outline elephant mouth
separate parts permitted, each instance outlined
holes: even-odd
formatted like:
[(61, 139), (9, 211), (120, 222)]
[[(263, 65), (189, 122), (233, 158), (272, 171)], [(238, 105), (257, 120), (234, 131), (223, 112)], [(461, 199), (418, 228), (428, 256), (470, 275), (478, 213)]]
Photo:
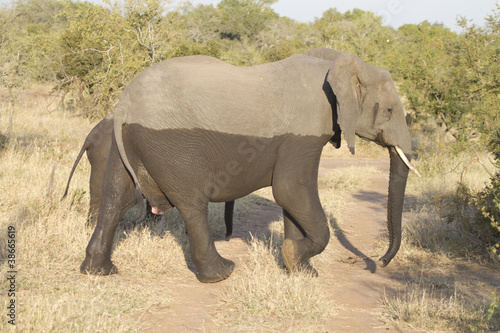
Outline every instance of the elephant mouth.
[(384, 141), (383, 132), (381, 129), (377, 135), (376, 140), (382, 147), (394, 147), (399, 156), (408, 168), (412, 171), (419, 177), (421, 177), (420, 173), (418, 171), (412, 164), (400, 146), (396, 145), (392, 145), (388, 144)]
[(414, 167), (406, 156), (402, 149), (398, 146), (396, 144), (395, 149), (399, 156), (406, 165), (410, 170), (417, 174), (418, 177), (422, 177), (421, 176), (417, 169)]
[(381, 130), (380, 129), (375, 139), (375, 143), (376, 142), (380, 145), (385, 148), (387, 148), (392, 145), (389, 145), (385, 143), (383, 136), (383, 131)]

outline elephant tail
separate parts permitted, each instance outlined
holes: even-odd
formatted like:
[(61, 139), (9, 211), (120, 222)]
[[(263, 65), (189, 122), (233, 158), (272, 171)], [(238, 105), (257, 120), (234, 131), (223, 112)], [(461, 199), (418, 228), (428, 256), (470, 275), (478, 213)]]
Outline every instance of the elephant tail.
[(115, 110), (113, 117), (114, 132), (114, 136), (117, 147), (121, 158), (123, 163), (130, 174), (133, 180), (135, 186), (136, 194), (136, 202), (139, 207), (137, 219), (141, 218), (145, 215), (146, 211), (146, 207), (140, 187), (137, 176), (128, 159), (124, 146), (123, 142), (122, 129), (124, 123), (118, 111), (119, 110)]
[(74, 163), (68, 179), (64, 194), (63, 195), (61, 199), (62, 201), (67, 195), (69, 190), (69, 186), (73, 175), (76, 169), (76, 168), (80, 161), (85, 151), (89, 148), (89, 144), (86, 139)]

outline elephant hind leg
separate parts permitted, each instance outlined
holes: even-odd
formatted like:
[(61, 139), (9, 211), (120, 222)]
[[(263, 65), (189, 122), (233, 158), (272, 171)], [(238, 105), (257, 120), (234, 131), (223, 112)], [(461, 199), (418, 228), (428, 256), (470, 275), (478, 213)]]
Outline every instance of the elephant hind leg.
[(226, 240), (230, 240), (232, 236), (233, 228), (233, 216), (235, 200), (232, 201), (229, 201), (225, 203), (225, 210), (224, 217), (226, 229)]
[(96, 198), (91, 196), (90, 201), (90, 208), (89, 208), (87, 220), (86, 225), (90, 227), (94, 227), (96, 225), (101, 205), (101, 197), (97, 200)]
[(119, 157), (118, 151), (112, 147), (103, 183), (104, 193), (100, 211), (95, 229), (86, 249), (86, 257), (80, 268), (81, 273), (88, 274), (92, 274), (105, 275), (117, 273), (117, 269), (111, 260), (111, 255), (114, 235), (120, 220), (127, 210), (131, 208), (136, 202), (136, 194), (134, 184)]

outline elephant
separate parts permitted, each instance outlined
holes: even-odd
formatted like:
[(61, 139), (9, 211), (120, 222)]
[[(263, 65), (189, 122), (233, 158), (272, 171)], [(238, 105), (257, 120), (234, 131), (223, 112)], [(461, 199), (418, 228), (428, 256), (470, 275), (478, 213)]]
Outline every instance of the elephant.
[(330, 239), (328, 221), (319, 200), (317, 182), (320, 157), (323, 147), (329, 142), (339, 149), (342, 131), (349, 150), (354, 154), (356, 136), (376, 143), (389, 149), (390, 167), (387, 222), (389, 234), (389, 249), (380, 259), (384, 268), (393, 258), (400, 248), (402, 209), (411, 156), (411, 141), (403, 107), (389, 72), (366, 63), (356, 55), (334, 51), (332, 61), (305, 54), (295, 55), (280, 61), (248, 67), (237, 67), (211, 57), (198, 55), (169, 59), (150, 67), (131, 80), (116, 104), (113, 115), (113, 139), (104, 180), (104, 195), (96, 227), (87, 246), (85, 258), (79, 269), (84, 274), (113, 274), (119, 272), (111, 259), (113, 238), (119, 221), (124, 212), (145, 196), (150, 204), (161, 212), (177, 207), (187, 227), (191, 259), (196, 268), (196, 276), (200, 282), (217, 282), (230, 276), (236, 264), (218, 254), (210, 234), (207, 219), (208, 203), (233, 201), (263, 187), (271, 186), (275, 201), (283, 209), (284, 239), (281, 250), (284, 264), (289, 271), (303, 270), (318, 275), (308, 260), (323, 251)]
[(85, 150), (91, 166), (91, 172), (89, 184), (90, 200), (90, 206), (87, 221), (89, 225), (95, 225), (97, 221), (102, 199), (102, 183), (108, 158), (112, 140), (113, 121), (112, 116), (108, 116), (99, 122), (90, 132), (87, 136), (81, 149), (74, 163), (69, 176), (63, 197), (64, 198), (68, 195), (69, 187), (74, 172), (82, 157)]
[(323, 59), (325, 60), (334, 61), (337, 57), (338, 56), (342, 54), (340, 51), (335, 50), (327, 48), (316, 48), (308, 51), (304, 53), (306, 55)]
[[(112, 114), (99, 122), (90, 132), (86, 138), (82, 147), (72, 167), (63, 196), (64, 199), (68, 194), (70, 182), (75, 170), (86, 150), (87, 156), (91, 165), (91, 172), (89, 184), (90, 200), (90, 206), (88, 214), (87, 224), (95, 226), (101, 205), (102, 197), (102, 186), (106, 167), (112, 140), (113, 123)], [(228, 240), (232, 237), (234, 201), (226, 202), (224, 217), (226, 228), (226, 239)], [(148, 213), (155, 213), (148, 209)]]

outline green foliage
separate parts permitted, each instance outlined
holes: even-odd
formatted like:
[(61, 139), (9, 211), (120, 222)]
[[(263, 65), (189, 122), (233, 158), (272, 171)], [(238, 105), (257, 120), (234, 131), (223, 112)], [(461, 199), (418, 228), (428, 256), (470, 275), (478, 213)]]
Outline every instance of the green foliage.
[(182, 6), (180, 11), (176, 12), (172, 12), (168, 14), (173, 22), (179, 22), (174, 28), (178, 31), (186, 38), (183, 39), (193, 41), (196, 45), (201, 44), (207, 44), (211, 42), (217, 42), (220, 37), (219, 29), (221, 22), (221, 18), (219, 14), (219, 10), (210, 5), (203, 5), (201, 4), (195, 7), (189, 2)]
[(281, 60), (295, 54), (305, 52), (310, 49), (314, 48), (318, 46), (316, 32), (312, 29), (311, 25), (305, 24), (299, 24), (289, 18), (281, 17), (281, 18), (271, 20), (268, 24), (268, 29), (260, 34), (256, 42), (262, 56), (262, 62), (271, 62)]
[[(162, 0), (125, 0), (126, 20), (128, 25), (136, 33), (137, 41), (147, 54), (152, 65), (159, 61), (164, 60), (167, 56), (167, 52), (166, 41), (169, 41), (175, 33), (169, 29), (169, 21), (165, 19), (164, 14), (166, 11), (166, 3)], [(127, 26), (125, 30), (130, 30)]]
[(219, 9), (220, 21), (219, 29), (221, 39), (240, 40), (244, 37), (255, 38), (261, 32), (267, 29), (267, 23), (272, 19), (279, 16), (269, 7), (278, 0), (221, 0), (217, 7)]
[(451, 106), (452, 112), (457, 112), (456, 103), (460, 101), (454, 86), (448, 83), (451, 78), (451, 59), (449, 55), (454, 53), (454, 40), (458, 37), (448, 29), (440, 25), (433, 25), (425, 22), (418, 25), (404, 25), (397, 30), (404, 42), (399, 53), (404, 55), (402, 63), (400, 59), (394, 65), (394, 75), (402, 80), (402, 88), (410, 103), (413, 113), (414, 120), (418, 121), (424, 116), (429, 114), (443, 122), (442, 117), (448, 114), (447, 108)]
[(489, 24), (486, 29), (477, 27), (468, 23), (464, 18), (459, 23), (465, 32), (458, 45), (461, 51), (461, 56), (455, 60), (456, 68), (455, 77), (460, 78), (459, 82), (455, 81), (457, 85), (461, 84), (464, 103), (468, 110), (464, 110), (462, 118), (470, 123), (471, 127), (482, 133), (486, 140), (491, 139), (489, 133), (495, 133), (500, 126), (500, 116), (499, 112), (500, 98), (500, 45), (498, 27), (500, 24), (500, 5), (497, 4), (497, 10), (495, 14), (489, 16)]
[(75, 0), (19, 0), (0, 9), (0, 83), (8, 87), (50, 82), (67, 95), (79, 112), (95, 117), (101, 117), (110, 111), (124, 87), (137, 73), (158, 62), (173, 57), (200, 54), (211, 55), (236, 65), (251, 65), (280, 60), (316, 47), (327, 47), (356, 54), (369, 63), (389, 70), (396, 81), (401, 94), (406, 98), (409, 117), (413, 123), (432, 118), (458, 140), (467, 141), (478, 138), (487, 143), (495, 139), (496, 129), (500, 128), (500, 47), (500, 6), (494, 8), (484, 28), (477, 27), (464, 18), (458, 20), (463, 32), (458, 34), (443, 26), (426, 22), (416, 25), (405, 25), (396, 30), (382, 25), (382, 18), (371, 12), (356, 9), (342, 13), (332, 7), (312, 23), (299, 23), (291, 19), (279, 16), (270, 6), (278, 0), (222, 0), (216, 5), (192, 5), (188, 1), (172, 9), (168, 0), (104, 0), (105, 5)]
[(57, 32), (51, 27), (59, 27), (60, 23), (55, 14), (62, 5), (55, 1), (26, 0), (19, 2), (15, 8), (4, 8), (0, 13), (0, 83), (6, 87), (21, 86), (27, 87), (34, 81), (45, 81), (54, 79), (54, 70), (57, 66), (58, 56)]
[(59, 83), (64, 90), (71, 91), (76, 91), (78, 105), (84, 112), (91, 113), (96, 116), (101, 116), (107, 113), (116, 100), (123, 86), (136, 74), (147, 67), (148, 59), (147, 50), (142, 49), (134, 37), (132, 29), (128, 29), (126, 18), (111, 12), (98, 5), (84, 2), (67, 2), (65, 7), (59, 16), (68, 24), (60, 36), (60, 45), (63, 56), (58, 74)]
[(220, 51), (219, 46), (215, 41), (211, 41), (207, 44), (198, 44), (191, 40), (181, 41), (181, 42), (177, 44), (175, 48), (170, 55), (173, 57), (178, 57), (192, 55), (206, 55), (211, 56), (219, 59), (221, 55)]
[(463, 18), (458, 21), (464, 32), (458, 35), (442, 25), (432, 25), (427, 22), (416, 25), (406, 25), (399, 28), (398, 33), (404, 39), (399, 53), (403, 55), (404, 62), (399, 61), (393, 64), (392, 71), (402, 82), (402, 91), (410, 103), (412, 120), (418, 121), (426, 117), (431, 116), (457, 139), (461, 141), (467, 141), (480, 138), (485, 142), (492, 140), (490, 136), (500, 125), (499, 93), (500, 86), (499, 77), (500, 73), (499, 62), (500, 53), (498, 37), (498, 27), (499, 17), (498, 10), (488, 18), (489, 25), (485, 28), (479, 28)]
[(481, 191), (477, 197), (477, 201), (476, 205), (479, 207), (483, 221), (491, 226), (495, 244), (490, 247), (494, 255), (500, 262), (500, 130), (497, 129), (492, 137), (490, 142), (490, 146), (495, 156), (497, 163), (497, 172), (490, 178), (490, 184)]
[(490, 321), (496, 316), (500, 315), (500, 299), (497, 295), (495, 291), (492, 292), (493, 301), (490, 306), (488, 310), (488, 320), (490, 320)]
[(484, 222), (490, 224), (492, 228), (492, 232), (494, 235), (496, 243), (491, 248), (494, 255), (500, 260), (500, 172), (496, 172), (498, 173), (492, 177), (491, 182), (478, 196), (478, 205), (480, 209)]
[(87, 77), (98, 68), (100, 69), (105, 57), (106, 51), (111, 49), (111, 42), (105, 38), (105, 31), (114, 27), (108, 20), (108, 13), (100, 6), (94, 5), (90, 3), (79, 3), (73, 4), (69, 3), (61, 15), (69, 25), (62, 34), (61, 39), (62, 50), (65, 55), (63, 62), (65, 69), (65, 73), (70, 76), (75, 76), (84, 81), (90, 81)]
[(383, 64), (385, 57), (389, 55), (394, 47), (395, 35), (393, 30), (387, 27), (382, 26), (382, 18), (371, 12), (367, 12), (359, 9), (355, 9), (342, 14), (333, 8), (326, 11), (321, 18), (315, 20), (313, 27), (320, 34), (321, 43), (328, 47), (344, 52), (349, 52), (357, 55), (369, 63), (380, 66)]

